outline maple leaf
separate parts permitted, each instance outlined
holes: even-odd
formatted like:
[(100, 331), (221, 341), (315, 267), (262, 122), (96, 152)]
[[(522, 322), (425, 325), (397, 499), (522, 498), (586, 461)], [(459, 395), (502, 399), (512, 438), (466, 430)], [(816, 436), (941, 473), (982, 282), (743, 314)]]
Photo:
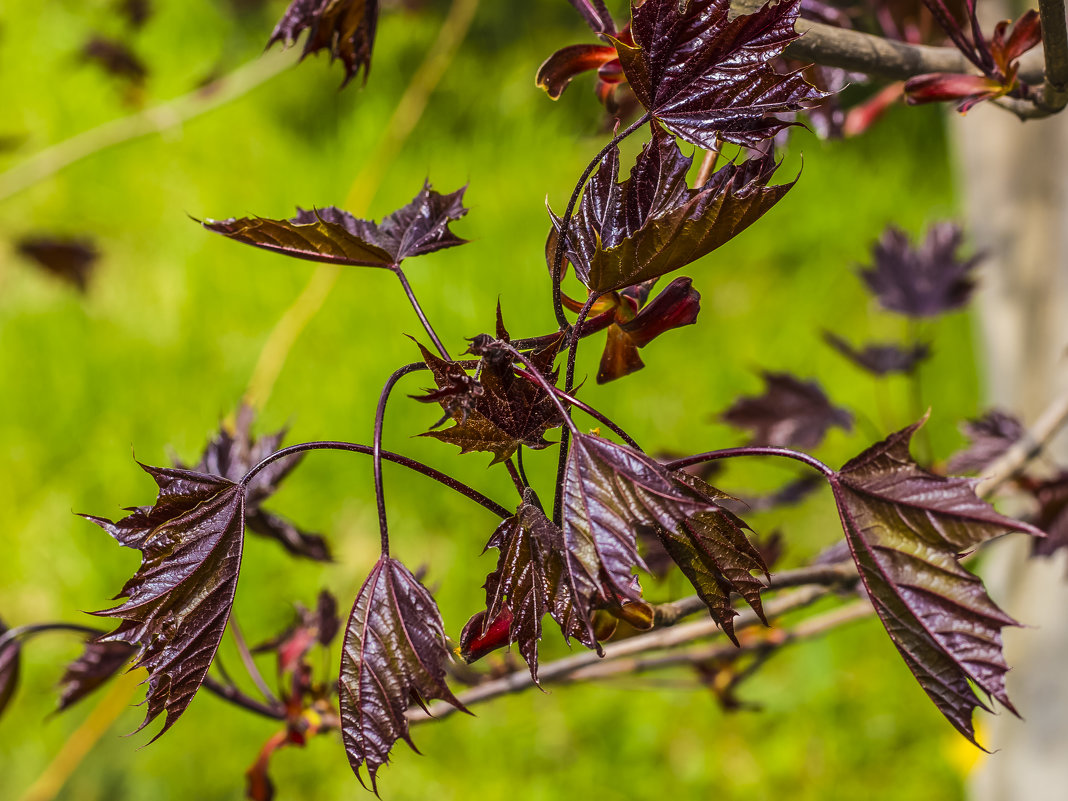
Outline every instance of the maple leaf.
[(1015, 713), (1003, 684), (1007, 668), (1002, 651), (1001, 628), (1018, 624), (995, 605), (987, 595), (981, 580), (958, 564), (960, 557), (981, 543), (1010, 531), (1024, 531), (1042, 537), (1036, 528), (1001, 515), (974, 494), (975, 480), (938, 476), (924, 471), (910, 458), (909, 441), (923, 420), (868, 448), (829, 478), (849, 546), (868, 594), (886, 630), (919, 683), (950, 723), (971, 742), (976, 742), (971, 716), (976, 707), (988, 708), (973, 691), (969, 682)]
[(710, 150), (720, 140), (751, 147), (795, 123), (775, 117), (777, 113), (798, 111), (826, 96), (807, 82), (800, 71), (780, 74), (769, 63), (799, 36), (794, 29), (801, 0), (792, 0), (766, 5), (753, 14), (728, 19), (730, 0), (691, 0), (682, 8), (677, 0), (647, 0), (639, 6), (633, 2), (631, 31), (635, 45), (613, 39), (625, 75), (641, 104), (671, 132), (696, 145)]
[[(578, 277), (590, 290), (601, 293), (639, 284), (683, 267), (726, 243), (762, 216), (789, 191), (793, 183), (767, 187), (777, 165), (771, 155), (721, 167), (700, 189), (689, 189), (685, 177), (693, 159), (683, 156), (674, 138), (654, 124), (652, 139), (645, 145), (627, 179), (618, 183), (619, 148), (611, 147), (585, 189), (575, 216), (569, 226), (567, 257), (574, 266)], [(559, 236), (561, 221), (551, 213), (555, 235)], [(556, 251), (552, 241), (549, 252)]]
[(365, 84), (369, 73), (379, 11), (379, 0), (293, 0), (276, 26), (267, 44), (268, 48), (280, 41), (286, 46), (292, 45), (303, 30), (309, 30), (301, 58), (321, 50), (329, 52), (332, 60), (341, 59), (346, 73), (342, 88), (363, 69)]
[(960, 428), (970, 441), (968, 447), (950, 457), (947, 463), (946, 470), (951, 473), (962, 473), (979, 472), (985, 469), (1002, 455), (1016, 442), (1024, 437), (1027, 432), (1022, 423), (1013, 415), (995, 409), (987, 412), (980, 418), (964, 422)]
[(838, 352), (854, 364), (877, 376), (883, 376), (893, 373), (911, 374), (919, 364), (929, 358), (931, 354), (930, 346), (922, 342), (908, 348), (886, 343), (871, 343), (858, 350), (845, 340), (826, 330), (823, 335), (825, 341)]
[(916, 248), (912, 247), (905, 232), (893, 226), (889, 226), (873, 250), (874, 266), (860, 271), (860, 275), (883, 308), (916, 318), (936, 316), (967, 305), (975, 286), (971, 274), (983, 256), (978, 255), (962, 261), (956, 256), (963, 237), (962, 229), (951, 223), (946, 222), (932, 225), (923, 244)]
[(110, 74), (133, 84), (142, 84), (148, 73), (146, 65), (127, 44), (118, 40), (94, 34), (82, 47), (81, 56), (83, 60), (96, 64)]
[(695, 589), (712, 617), (730, 639), (737, 645), (732, 618), (738, 614), (731, 601), (731, 592), (740, 594), (765, 623), (760, 593), (767, 585), (753, 575), (754, 571), (768, 577), (768, 568), (761, 555), (743, 532), (749, 526), (718, 503), (729, 497), (694, 476), (681, 471), (674, 474), (674, 479), (685, 488), (693, 491), (707, 502), (707, 508), (679, 521), (675, 526), (657, 526), (657, 533), (665, 549)]
[(693, 289), (691, 278), (682, 277), (674, 280), (651, 302), (643, 306), (635, 314), (627, 297), (616, 305), (613, 323), (608, 326), (606, 342), (596, 379), (599, 385), (644, 368), (644, 364), (638, 352), (661, 334), (673, 329), (696, 323), (700, 307), (700, 293)]
[(753, 430), (753, 444), (805, 448), (813, 448), (821, 443), (829, 427), (836, 426), (851, 431), (853, 417), (846, 411), (832, 404), (815, 381), (802, 381), (789, 374), (765, 371), (761, 374), (766, 386), (763, 395), (740, 397), (721, 415), (721, 419), (734, 426)]
[(4, 636), (9, 632), (9, 628), (0, 619), (0, 714), (1, 716), (14, 695), (19, 679), (21, 663), (21, 643), (16, 639)]
[(133, 657), (136, 648), (128, 642), (88, 640), (81, 655), (67, 666), (59, 684), (60, 689), (59, 710), (67, 709), (91, 693), (107, 681), (114, 677)]
[(1068, 472), (1062, 472), (1049, 479), (1038, 483), (1031, 491), (1039, 507), (1034, 524), (1048, 535), (1044, 538), (1036, 538), (1032, 544), (1032, 555), (1049, 557), (1055, 555), (1060, 549), (1068, 547)]
[[(290, 554), (318, 561), (331, 561), (329, 546), (322, 536), (305, 532), (286, 519), (262, 509), (263, 502), (277, 491), (281, 483), (301, 462), (303, 455), (299, 454), (292, 457), (276, 460), (257, 473), (247, 485), (245, 500), (245, 528), (258, 535), (278, 541)], [(209, 442), (193, 470), (222, 477), (238, 483), (251, 468), (279, 449), (286, 433), (283, 429), (271, 435), (255, 437), (251, 434), (255, 413), (251, 406), (241, 405), (232, 428), (224, 424)]]
[[(417, 342), (439, 389), (416, 398), (425, 402), (437, 402), (456, 423), (447, 429), (427, 431), (423, 435), (459, 446), (460, 452), (487, 451), (494, 455), (491, 464), (505, 461), (522, 445), (535, 450), (551, 445), (544, 437), (545, 432), (564, 423), (554, 402), (538, 384), (516, 374), (510, 359), (487, 355), (481, 361), (480, 380), (474, 381), (458, 363), (442, 360)], [(552, 367), (561, 339), (557, 339), (530, 357), (536, 368), (551, 383), (555, 383), (557, 376)]]
[(541, 638), (541, 620), (547, 612), (556, 620), (567, 639), (574, 637), (588, 647), (595, 648), (597, 643), (582, 624), (576, 611), (573, 585), (579, 589), (579, 608), (589, 608), (593, 603), (593, 587), (580, 579), (572, 582), (567, 574), (563, 532), (546, 517), (532, 491), (528, 489), (515, 515), (501, 522), (485, 547), (499, 549), (497, 568), (486, 579), (486, 610), (477, 614), (461, 634), (461, 653), (467, 661), (474, 661), (490, 651), (516, 643), (534, 681), (538, 680), (538, 643)]
[(134, 666), (149, 670), (146, 717), (139, 730), (166, 711), (164, 726), (153, 740), (169, 729), (183, 713), (203, 681), (221, 641), (233, 603), (241, 562), (244, 533), (244, 488), (225, 478), (177, 468), (142, 467), (156, 482), (160, 491), (155, 506), (132, 509), (130, 515), (115, 522), (85, 514), (124, 546), (142, 551), (142, 565), (119, 593), (127, 599), (119, 606), (93, 614), (122, 619), (116, 630), (100, 638), (100, 642), (122, 642), (137, 647)]
[[(573, 596), (579, 598), (589, 595), (584, 588), (589, 586), (601, 597), (622, 603), (642, 600), (632, 573), (634, 567), (647, 569), (637, 550), (636, 531), (640, 526), (658, 526), (671, 531), (694, 514), (716, 509), (712, 502), (677, 479), (664, 467), (643, 453), (596, 436), (577, 433), (573, 436), (566, 466), (563, 487), (563, 530), (567, 569)], [(580, 607), (575, 610), (592, 637), (593, 633), (588, 610)]]
[(85, 292), (94, 266), (99, 256), (98, 250), (91, 240), (78, 238), (68, 239), (45, 236), (27, 236), (19, 240), (16, 247), (19, 254), (29, 259), (49, 273)]
[(388, 754), (394, 743), (402, 737), (415, 751), (404, 714), (413, 700), (423, 706), (431, 699), (441, 699), (467, 712), (445, 684), (445, 663), (449, 653), (439, 611), (431, 595), (404, 565), (384, 554), (372, 569), (357, 596), (344, 637), (339, 686), (342, 736), (351, 767), (362, 785), (359, 769), (365, 766), (373, 788), (377, 794), (376, 773), (388, 760)]
[(298, 209), (298, 215), (286, 221), (259, 217), (221, 220), (206, 219), (202, 224), (207, 229), (244, 243), (297, 258), (342, 265), (395, 269), (405, 259), (466, 243), (449, 230), (449, 223), (459, 219), (468, 212), (461, 202), (465, 187), (444, 196), (426, 184), (409, 204), (387, 216), (379, 223), (361, 219), (333, 206), (311, 211)]

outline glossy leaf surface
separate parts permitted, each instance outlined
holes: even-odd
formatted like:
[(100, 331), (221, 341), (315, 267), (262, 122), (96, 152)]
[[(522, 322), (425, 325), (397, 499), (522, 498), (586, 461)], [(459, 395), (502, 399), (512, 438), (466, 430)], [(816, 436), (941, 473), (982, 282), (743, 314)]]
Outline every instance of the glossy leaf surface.
[(807, 82), (800, 71), (780, 75), (770, 63), (798, 36), (794, 29), (801, 0), (790, 0), (765, 6), (753, 14), (728, 19), (730, 0), (692, 0), (684, 5), (675, 0), (647, 0), (632, 10), (633, 47), (618, 40), (614, 43), (627, 78), (640, 103), (673, 133), (696, 145), (711, 150), (718, 139), (750, 147), (768, 139), (792, 123), (774, 115), (799, 110), (822, 99), (825, 95)]
[(1007, 668), (1003, 654), (1001, 628), (1016, 623), (990, 600), (980, 579), (960, 566), (958, 558), (984, 541), (1015, 530), (1042, 534), (1028, 525), (1002, 516), (975, 495), (973, 480), (932, 475), (915, 464), (909, 453), (909, 442), (919, 422), (872, 446), (847, 464), (830, 479), (848, 543), (869, 596), (887, 632), (922, 687), (955, 729), (975, 743), (972, 713), (976, 707), (987, 707), (972, 690), (970, 682), (1013, 712), (1003, 681)]
[[(793, 185), (766, 186), (777, 166), (772, 156), (767, 156), (721, 167), (703, 187), (690, 190), (685, 179), (692, 160), (683, 156), (674, 138), (655, 125), (652, 139), (645, 145), (627, 179), (617, 182), (620, 167), (618, 148), (611, 148), (587, 186), (577, 212), (569, 227), (567, 255), (582, 283), (597, 293), (620, 289), (654, 279), (678, 269), (715, 250), (754, 223), (784, 196)], [(560, 221), (554, 216), (553, 223), (558, 235)]]
[(409, 204), (387, 216), (379, 223), (357, 218), (345, 211), (332, 206), (311, 211), (298, 209), (298, 215), (286, 221), (260, 217), (222, 220), (204, 220), (203, 227), (240, 242), (297, 258), (342, 265), (388, 268), (398, 265), (405, 259), (466, 243), (449, 230), (449, 224), (468, 213), (462, 202), (464, 187), (445, 196), (425, 185)]
[(68, 665), (59, 683), (60, 693), (58, 709), (63, 711), (81, 700), (112, 678), (128, 663), (135, 653), (136, 648), (128, 642), (91, 640), (86, 643), (81, 655)]
[(376, 775), (379, 768), (388, 761), (389, 752), (396, 741), (403, 738), (414, 749), (404, 714), (414, 700), (422, 706), (431, 699), (440, 699), (464, 709), (445, 683), (445, 665), (449, 652), (439, 611), (431, 595), (403, 564), (387, 556), (381, 556), (357, 595), (344, 638), (339, 686), (343, 741), (351, 767), (362, 783), (360, 768), (365, 767), (372, 786), (377, 793)]
[(244, 531), (243, 488), (225, 478), (176, 468), (143, 467), (160, 487), (155, 506), (133, 509), (130, 515), (118, 521), (85, 516), (105, 529), (122, 545), (142, 552), (142, 565), (119, 593), (127, 598), (121, 605), (94, 614), (122, 619), (117, 628), (100, 640), (136, 646), (135, 665), (149, 671), (146, 717), (141, 729), (165, 711), (166, 719), (157, 739), (182, 715), (204, 679), (220, 643), (232, 608), (241, 562)]

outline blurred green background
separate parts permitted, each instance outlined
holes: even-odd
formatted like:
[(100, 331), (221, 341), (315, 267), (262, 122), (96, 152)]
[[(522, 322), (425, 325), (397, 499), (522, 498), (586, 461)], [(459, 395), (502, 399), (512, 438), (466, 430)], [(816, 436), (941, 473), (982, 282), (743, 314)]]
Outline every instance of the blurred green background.
[[(195, 461), (206, 439), (242, 397), (267, 336), (316, 267), (238, 245), (199, 229), (188, 217), (289, 216), (295, 207), (339, 204), (370, 189), (352, 184), (377, 152), (390, 114), (435, 37), (449, 3), (428, 2), (420, 13), (384, 13), (369, 84), (338, 91), (342, 69), (314, 56), (217, 111), (89, 157), (0, 203), (0, 470), (0, 616), (11, 625), (49, 619), (92, 622), (78, 610), (101, 609), (137, 566), (137, 559), (72, 511), (110, 516), (154, 498), (152, 483), (133, 462)], [(778, 655), (742, 691), (760, 710), (726, 715), (689, 672), (529, 692), (414, 731), (422, 758), (400, 745), (379, 780), (385, 799), (511, 798), (940, 799), (961, 797), (963, 770), (978, 754), (957, 737), (918, 688), (875, 620), (869, 620)], [(854, 272), (887, 222), (915, 233), (956, 211), (940, 112), (901, 107), (860, 139), (833, 143), (795, 132), (779, 180), (804, 172), (794, 191), (756, 227), (687, 271), (704, 298), (699, 324), (664, 336), (643, 352), (648, 368), (605, 388), (594, 385), (599, 336), (580, 351), (583, 398), (608, 412), (650, 450), (689, 452), (742, 443), (745, 437), (714, 420), (736, 396), (760, 391), (758, 369), (786, 369), (821, 382), (834, 400), (858, 413), (855, 432), (834, 432), (817, 455), (836, 465), (917, 414), (909, 386), (900, 378), (876, 384), (820, 342), (822, 327), (853, 340), (901, 338), (905, 325), (869, 302)], [(470, 215), (453, 228), (472, 243), (411, 262), (408, 274), (427, 312), (455, 353), (465, 337), (491, 329), (498, 298), (515, 337), (554, 328), (543, 248), (547, 225), (545, 198), (561, 210), (576, 177), (605, 139), (588, 77), (553, 104), (532, 83), (537, 64), (558, 46), (590, 38), (564, 0), (512, 3), (483, 1), (465, 41), (395, 159), (378, 165), (383, 178), (368, 212), (377, 218), (410, 200), (426, 177), (442, 192), (467, 184)], [(256, 59), (285, 4), (156, 0), (145, 28), (129, 33), (108, 0), (56, 0), (0, 6), (0, 135), (21, 143), (0, 156), (1, 171), (52, 143), (191, 90), (203, 79)], [(201, 693), (176, 728), (147, 749), (148, 732), (121, 738), (141, 721), (142, 709), (128, 708), (79, 762), (68, 750), (103, 693), (61, 716), (50, 716), (62, 665), (80, 651), (74, 638), (55, 634), (28, 645), (20, 690), (0, 725), (0, 799), (19, 799), (34, 782), (73, 766), (67, 783), (38, 797), (89, 800), (240, 799), (244, 771), (275, 726)], [(393, 277), (383, 271), (347, 271), (294, 346), (258, 422), (263, 432), (290, 425), (289, 442), (333, 438), (370, 442), (376, 395), (391, 370), (419, 355), (404, 334), (421, 332)], [(345, 454), (312, 454), (268, 507), (328, 536), (338, 561), (328, 567), (291, 561), (272, 543), (250, 540), (235, 611), (250, 640), (265, 639), (290, 620), (294, 600), (312, 604), (320, 586), (333, 590), (346, 608), (376, 557), (377, 536), (369, 459)], [(387, 465), (386, 492), (396, 557), (426, 570), (452, 637), (482, 602), (481, 584), (495, 556), (478, 556), (495, 523), (486, 512), (428, 481)], [(960, 443), (955, 421), (976, 412), (977, 378), (968, 317), (958, 313), (928, 328), (936, 353), (922, 373), (933, 453), (944, 457)], [(480, 454), (458, 459), (452, 446), (411, 437), (436, 421), (436, 410), (404, 399), (427, 383), (418, 375), (402, 383), (386, 422), (386, 445), (452, 472), (507, 505), (515, 501), (508, 477)], [(279, 799), (366, 798), (348, 769), (338, 738), (331, 736), (279, 753), (272, 766)], [(103, 254), (84, 297), (14, 254), (12, 243), (27, 232), (91, 235)], [(782, 527), (789, 544), (783, 565), (801, 564), (839, 536), (830, 497), (820, 494), (800, 508), (750, 520), (759, 533)], [(77, 56), (92, 32), (123, 36), (151, 70), (136, 92)], [(795, 471), (760, 463), (726, 473), (725, 490), (774, 488)], [(539, 482), (549, 482), (557, 454), (549, 450), (527, 459)], [(551, 624), (543, 648), (546, 659), (566, 651)], [(649, 588), (656, 601), (684, 594), (681, 582)]]

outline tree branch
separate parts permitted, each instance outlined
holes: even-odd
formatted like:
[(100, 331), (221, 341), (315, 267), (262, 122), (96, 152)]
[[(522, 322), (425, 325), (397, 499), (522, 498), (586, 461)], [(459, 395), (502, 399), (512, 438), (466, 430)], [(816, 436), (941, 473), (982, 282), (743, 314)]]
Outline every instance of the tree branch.
[(986, 476), (977, 487), (977, 494), (983, 498), (988, 498), (1003, 484), (1024, 469), (1068, 422), (1068, 391), (1053, 400), (1039, 416), (1034, 425), (993, 463), (986, 470)]
[(1041, 104), (1044, 109), (1051, 113), (1062, 110), (1068, 103), (1068, 32), (1064, 0), (1039, 0), (1039, 12), (1041, 21), (1045, 68), (1045, 77), (1042, 91)]
[[(722, 636), (722, 631), (713, 620), (707, 619), (676, 626), (658, 629), (605, 646), (603, 659), (607, 661), (644, 652), (683, 645), (705, 637)], [(528, 672), (523, 669), (473, 688), (457, 696), (460, 702), (466, 707), (502, 696), (527, 690), (535, 686)], [(578, 672), (603, 661), (595, 651), (585, 651), (542, 665), (539, 669), (539, 680), (541, 685), (565, 682)], [(805, 607), (828, 594), (829, 590), (823, 587), (809, 586), (785, 594), (765, 604), (766, 616), (771, 618)], [(413, 709), (406, 713), (409, 723), (420, 723), (449, 716), (457, 709), (443, 701), (430, 706), (428, 711)], [(757, 625), (761, 622), (753, 611), (746, 609), (735, 618), (736, 631)]]
[[(957, 48), (913, 45), (860, 32), (802, 19), (798, 19), (794, 29), (804, 36), (786, 47), (785, 54), (791, 58), (864, 73), (874, 77), (902, 80), (921, 74), (940, 72), (973, 74), (976, 70)], [(763, 0), (733, 0), (731, 7), (732, 14), (747, 14), (755, 12), (764, 5)], [(1029, 83), (1042, 82), (1042, 70), (1030, 63), (1021, 63), (1020, 78)]]

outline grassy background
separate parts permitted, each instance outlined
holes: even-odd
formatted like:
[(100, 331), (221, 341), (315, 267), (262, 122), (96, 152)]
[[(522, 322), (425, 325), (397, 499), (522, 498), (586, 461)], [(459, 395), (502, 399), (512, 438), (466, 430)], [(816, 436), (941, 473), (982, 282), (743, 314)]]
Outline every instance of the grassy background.
[[(208, 435), (239, 400), (274, 322), (302, 289), (315, 266), (236, 245), (198, 229), (187, 217), (288, 216), (295, 206), (341, 204), (444, 15), (443, 3), (431, 3), (425, 16), (385, 15), (370, 83), (337, 92), (341, 69), (315, 57), (225, 108), (168, 132), (102, 152), (0, 204), (0, 240), (38, 231), (94, 235), (104, 255), (85, 298), (4, 250), (0, 256), (0, 465), (1, 615), (11, 625), (45, 619), (85, 620), (77, 610), (102, 609), (138, 563), (72, 511), (116, 516), (122, 506), (151, 502), (153, 485), (132, 461), (194, 460)], [(721, 799), (953, 799), (962, 795), (958, 740), (915, 684), (876, 622), (869, 621), (777, 656), (743, 691), (763, 709), (726, 716), (688, 674), (528, 693), (416, 731), (423, 758), (401, 746), (379, 780), (386, 799), (714, 796)], [(938, 111), (899, 108), (863, 139), (832, 144), (798, 131), (779, 175), (803, 173), (795, 190), (754, 229), (687, 271), (704, 297), (700, 324), (663, 337), (643, 352), (648, 368), (614, 385), (584, 388), (585, 400), (607, 411), (649, 448), (686, 452), (740, 443), (745, 438), (713, 420), (738, 394), (759, 391), (758, 369), (786, 369), (821, 381), (836, 401), (858, 412), (857, 432), (834, 432), (817, 455), (837, 464), (914, 416), (905, 382), (873, 383), (820, 343), (821, 327), (855, 340), (901, 338), (905, 325), (868, 301), (854, 272), (887, 222), (915, 232), (955, 211)], [(580, 170), (602, 141), (587, 79), (554, 104), (532, 86), (534, 69), (553, 48), (587, 36), (565, 2), (483, 3), (472, 31), (372, 202), (375, 218), (408, 201), (426, 176), (443, 192), (467, 183), (470, 215), (454, 228), (472, 244), (414, 261), (408, 275), (439, 332), (458, 352), (463, 337), (490, 329), (498, 297), (513, 335), (542, 333), (554, 327), (543, 255), (546, 197), (559, 210)], [(418, 356), (404, 334), (420, 331), (393, 278), (382, 271), (348, 272), (295, 346), (261, 419), (262, 431), (290, 424), (290, 442), (331, 437), (369, 442), (378, 390), (393, 368)], [(19, 151), (0, 155), (1, 170), (40, 148), (128, 112), (123, 88), (75, 56), (90, 30), (121, 32), (108, 2), (7, 3), (0, 13), (0, 133), (26, 137)], [(312, 454), (270, 506), (330, 538), (338, 561), (328, 566), (293, 563), (271, 544), (250, 540), (236, 608), (249, 639), (260, 640), (288, 621), (293, 600), (309, 603), (325, 585), (347, 606), (377, 555), (370, 461), (344, 454)], [(242, 772), (274, 727), (201, 693), (176, 729), (144, 751), (145, 733), (125, 740), (143, 712), (130, 708), (77, 769), (57, 797), (69, 799), (225, 799), (241, 797)], [(414, 567), (424, 563), (452, 637), (478, 607), (492, 556), (477, 557), (495, 522), (483, 511), (429, 481), (386, 467), (386, 490), (396, 555)], [(146, 28), (131, 39), (150, 67), (145, 103), (181, 95), (207, 74), (256, 57), (283, 4), (237, 15), (222, 1), (161, 2)], [(79, 645), (59, 635), (29, 645), (21, 689), (0, 725), (0, 798), (19, 798), (88, 715), (96, 700), (53, 718), (54, 684)], [(934, 453), (944, 456), (959, 443), (954, 421), (975, 411), (977, 385), (968, 319), (958, 314), (937, 324), (935, 357), (923, 372)], [(415, 377), (403, 384), (387, 421), (386, 445), (447, 469), (508, 504), (514, 494), (505, 475), (480, 455), (456, 460), (453, 447), (410, 437), (435, 421), (435, 411), (402, 398), (425, 384)], [(362, 798), (335, 737), (278, 755), (273, 772), (280, 799)], [(799, 564), (839, 536), (829, 498), (822, 494), (799, 509), (752, 519), (758, 532), (782, 526), (790, 544), (785, 564)], [(793, 473), (775, 464), (729, 472), (726, 490), (773, 487)], [(581, 350), (579, 375), (593, 375), (599, 349), (593, 340)], [(556, 456), (546, 451), (528, 465), (545, 482)], [(649, 591), (657, 599), (684, 592), (676, 583)], [(550, 631), (544, 654), (565, 653)]]

